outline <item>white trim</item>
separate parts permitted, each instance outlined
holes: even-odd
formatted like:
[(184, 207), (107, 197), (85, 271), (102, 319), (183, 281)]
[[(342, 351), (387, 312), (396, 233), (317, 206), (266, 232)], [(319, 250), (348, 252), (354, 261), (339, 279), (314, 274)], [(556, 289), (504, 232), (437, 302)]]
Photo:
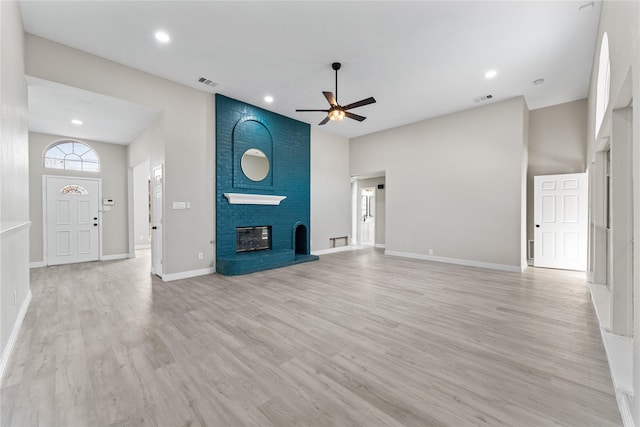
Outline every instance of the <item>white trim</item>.
[(195, 277), (202, 276), (215, 273), (215, 268), (211, 267), (201, 269), (181, 272), (177, 273), (165, 274), (162, 277), (162, 281), (166, 282), (184, 279)]
[(21, 228), (26, 228), (30, 227), (31, 223), (30, 221), (0, 221), (0, 234), (4, 235), (10, 233), (23, 229)]
[(285, 199), (287, 196), (264, 195), (258, 194), (232, 193), (224, 193), (224, 195), (227, 199), (230, 204), (244, 204), (267, 205), (279, 205), (281, 201)]
[(136, 250), (141, 249), (147, 249), (151, 248), (151, 244), (149, 243), (147, 244), (136, 244), (135, 247)]
[(386, 245), (384, 244), (377, 243), (375, 244), (374, 245), (375, 248), (380, 248), (385, 249), (386, 247)]
[(44, 261), (37, 261), (35, 262), (30, 262), (29, 267), (30, 269), (34, 268), (38, 268), (45, 267), (46, 265)]
[(347, 246), (343, 246), (313, 251), (311, 251), (312, 256), (313, 255), (324, 255), (328, 254), (348, 251), (362, 249), (363, 247), (356, 245), (345, 245)]
[(9, 338), (4, 350), (0, 359), (0, 386), (4, 379), (4, 374), (11, 356), (25, 316), (32, 298), (31, 290), (28, 290), (26, 297), (21, 306)]
[(126, 253), (124, 254), (104, 255), (101, 257), (100, 261), (107, 261), (125, 259), (131, 258), (130, 254)]
[(453, 264), (474, 267), (513, 272), (523, 272), (524, 268), (517, 266), (483, 262), (477, 261), (452, 258), (421, 254), (396, 251), (385, 250), (385, 255), (431, 261)]
[(611, 376), (620, 413), (625, 427), (635, 427), (629, 402), (629, 398), (633, 396), (633, 384), (628, 382), (632, 380), (633, 364), (633, 339), (614, 334), (609, 331), (611, 320), (611, 295), (607, 287), (604, 285), (589, 283), (591, 298), (600, 326), (601, 337), (607, 358)]

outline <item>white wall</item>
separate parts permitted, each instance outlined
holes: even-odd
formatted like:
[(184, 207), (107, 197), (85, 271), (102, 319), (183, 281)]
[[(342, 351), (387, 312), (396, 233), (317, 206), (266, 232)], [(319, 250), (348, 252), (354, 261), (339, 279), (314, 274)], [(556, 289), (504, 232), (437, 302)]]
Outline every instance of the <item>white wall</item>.
[(519, 271), (527, 266), (523, 264), (525, 246), (522, 225), (526, 214), (523, 209), (523, 189), (526, 170), (523, 164), (526, 158), (526, 105), (522, 96), (504, 101), (352, 139), (350, 143), (350, 175), (362, 175), (376, 171), (386, 170), (386, 251), (428, 257), (430, 248), (434, 256), (449, 261), (476, 264)]
[[(134, 156), (150, 157), (151, 167), (164, 163), (164, 266), (165, 275), (207, 270), (214, 266), (214, 204), (214, 100), (212, 94), (202, 92), (46, 39), (26, 34), (26, 67), (28, 75), (153, 107), (163, 111), (162, 117), (152, 125), (154, 132), (158, 131), (162, 135), (144, 148), (138, 144)], [(174, 201), (191, 201), (191, 210), (171, 210)], [(204, 260), (198, 260), (198, 251), (204, 254)]]
[(24, 72), (24, 36), (20, 11), (18, 3), (14, 1), (0, 1), (0, 94), (0, 285), (0, 376), (6, 366), (30, 299), (29, 278), (29, 199), (27, 101), (27, 88)]
[[(629, 380), (634, 398), (621, 393), (616, 393), (623, 417), (632, 417), (636, 426), (640, 426), (640, 255), (640, 179), (640, 122), (638, 114), (640, 110), (640, 2), (628, 2), (604, 1), (599, 24), (597, 44), (592, 67), (588, 101), (588, 140), (587, 163), (591, 171), (597, 171), (596, 152), (610, 141), (613, 153), (618, 143), (630, 140), (632, 152), (631, 167), (633, 171), (633, 178), (613, 184), (612, 187), (633, 185), (632, 190), (633, 203), (631, 217), (631, 224), (621, 224), (626, 228), (630, 227), (633, 231), (633, 243), (629, 232), (622, 241), (616, 242), (611, 249), (612, 259), (609, 266), (626, 262), (626, 258), (633, 252), (632, 269), (633, 280), (628, 283), (617, 282), (610, 283), (612, 294), (616, 294), (618, 288), (622, 288), (628, 297), (620, 299), (611, 294), (609, 301), (605, 298), (600, 302), (608, 305), (604, 310), (599, 310), (599, 314), (613, 313), (612, 319), (621, 312), (628, 313), (628, 321), (634, 333), (629, 347), (632, 360), (628, 361), (631, 369), (623, 369), (625, 375), (633, 377)], [(608, 34), (610, 58), (610, 100), (599, 135), (595, 135), (595, 104), (601, 41), (605, 32)], [(628, 107), (630, 103), (633, 109), (631, 139), (624, 135), (619, 140), (613, 121), (613, 110)], [(608, 354), (614, 356), (609, 359), (615, 370), (621, 367), (618, 361), (627, 359), (628, 355), (619, 353), (605, 340)], [(597, 260), (603, 252), (602, 245), (598, 246), (592, 237), (589, 244), (595, 251)], [(604, 333), (617, 333), (616, 329), (625, 330), (613, 322), (609, 331), (603, 326), (608, 322), (601, 320)], [(595, 204), (596, 198), (592, 197), (591, 212), (603, 208)], [(626, 216), (626, 212), (612, 212), (612, 222), (617, 217)], [(616, 165), (612, 163), (612, 183), (616, 170)], [(629, 299), (633, 300), (633, 306), (629, 312), (628, 307)], [(597, 288), (604, 285), (592, 285), (592, 289), (598, 292)], [(623, 168), (626, 168), (627, 159), (622, 158)], [(612, 234), (615, 234), (616, 222), (612, 226)], [(603, 276), (594, 271), (594, 277)], [(623, 200), (622, 207), (626, 208), (627, 203)], [(599, 299), (594, 297), (597, 307)], [(602, 268), (606, 268), (603, 264), (598, 264)]]
[(585, 172), (586, 168), (587, 134), (587, 100), (585, 99), (530, 111), (527, 187), (527, 239), (534, 240), (534, 215), (533, 176), (548, 175)]
[(134, 244), (138, 247), (148, 247), (150, 243), (149, 228), (149, 194), (150, 160), (146, 160), (133, 168), (133, 200)]
[(42, 175), (73, 176), (102, 179), (102, 198), (112, 198), (116, 202), (109, 211), (102, 213), (102, 252), (104, 256), (118, 256), (125, 257), (129, 255), (128, 240), (128, 204), (126, 154), (126, 146), (120, 145), (72, 138), (88, 145), (97, 153), (101, 163), (101, 171), (96, 173), (48, 169), (44, 169), (43, 155), (45, 150), (53, 142), (67, 137), (29, 132), (29, 161), (30, 189), (31, 241), (30, 250), (32, 263), (38, 263), (44, 261), (43, 244), (43, 186)]
[(330, 238), (334, 237), (347, 236), (351, 235), (351, 190), (349, 170), (349, 144), (348, 139), (311, 127), (311, 252), (330, 248)]

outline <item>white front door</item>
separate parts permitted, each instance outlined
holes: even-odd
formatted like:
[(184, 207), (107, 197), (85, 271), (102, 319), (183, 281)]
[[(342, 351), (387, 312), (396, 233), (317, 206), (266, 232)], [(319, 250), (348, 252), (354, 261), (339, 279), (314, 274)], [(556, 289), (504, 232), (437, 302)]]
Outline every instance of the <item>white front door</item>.
[(152, 189), (152, 204), (151, 208), (152, 224), (152, 273), (162, 277), (163, 273), (163, 246), (162, 242), (163, 206), (163, 170), (162, 166), (158, 166), (153, 169), (151, 185)]
[(69, 177), (46, 177), (45, 185), (46, 189), (45, 194), (46, 200), (45, 205), (46, 241), (47, 265), (51, 265), (95, 261), (99, 259), (99, 218), (100, 184), (99, 180)]
[(587, 265), (588, 204), (587, 173), (572, 174), (538, 176), (534, 177), (534, 266), (584, 271)]

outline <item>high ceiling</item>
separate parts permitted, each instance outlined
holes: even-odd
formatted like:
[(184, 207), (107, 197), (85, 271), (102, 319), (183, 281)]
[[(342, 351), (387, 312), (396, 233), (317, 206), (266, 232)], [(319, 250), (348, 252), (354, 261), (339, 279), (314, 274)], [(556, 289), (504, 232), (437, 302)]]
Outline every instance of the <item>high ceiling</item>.
[[(343, 64), (339, 77), (339, 103), (346, 104), (371, 96), (378, 102), (352, 111), (368, 118), (362, 123), (351, 120), (327, 123), (324, 130), (348, 137), (358, 136), (524, 94), (530, 109), (586, 98), (601, 3), (585, 1), (470, 1), (464, 2), (338, 1), (255, 1), (22, 1), (21, 5), (25, 31), (209, 92), (217, 92), (316, 125), (324, 118), (323, 113), (296, 113), (295, 108), (324, 109), (328, 104), (320, 91), (334, 91), (334, 74), (330, 63), (338, 61)], [(171, 41), (163, 46), (155, 40), (154, 33), (160, 29), (169, 33)], [(219, 83), (215, 88), (198, 83), (201, 76)], [(473, 99), (492, 94), (492, 99), (477, 104)], [(498, 72), (492, 79), (484, 76), (489, 69)], [(266, 94), (274, 97), (273, 104), (263, 101)], [(31, 106), (37, 109), (38, 99), (30, 98)], [(544, 79), (544, 84), (534, 85), (536, 79)], [(88, 111), (93, 107), (89, 104), (82, 106)]]

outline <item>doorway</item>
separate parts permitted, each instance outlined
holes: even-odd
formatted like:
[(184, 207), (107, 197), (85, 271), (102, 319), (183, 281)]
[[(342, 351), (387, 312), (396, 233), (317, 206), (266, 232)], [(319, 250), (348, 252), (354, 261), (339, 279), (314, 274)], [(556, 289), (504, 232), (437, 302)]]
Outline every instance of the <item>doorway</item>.
[(571, 174), (534, 176), (534, 252), (534, 266), (541, 267), (585, 271), (587, 266), (588, 220), (588, 200), (587, 177), (586, 173)]
[(83, 262), (96, 261), (100, 258), (100, 201), (101, 183), (100, 179), (91, 179), (87, 178), (44, 176), (44, 218), (45, 234), (44, 249), (46, 265), (57, 265)]
[(154, 167), (153, 171), (151, 184), (152, 190), (151, 217), (152, 225), (151, 237), (152, 257), (152, 273), (160, 277), (163, 275), (163, 165)]
[(376, 191), (375, 187), (367, 187), (360, 190), (359, 215), (359, 233), (358, 240), (361, 245), (368, 246), (375, 246), (375, 209)]

